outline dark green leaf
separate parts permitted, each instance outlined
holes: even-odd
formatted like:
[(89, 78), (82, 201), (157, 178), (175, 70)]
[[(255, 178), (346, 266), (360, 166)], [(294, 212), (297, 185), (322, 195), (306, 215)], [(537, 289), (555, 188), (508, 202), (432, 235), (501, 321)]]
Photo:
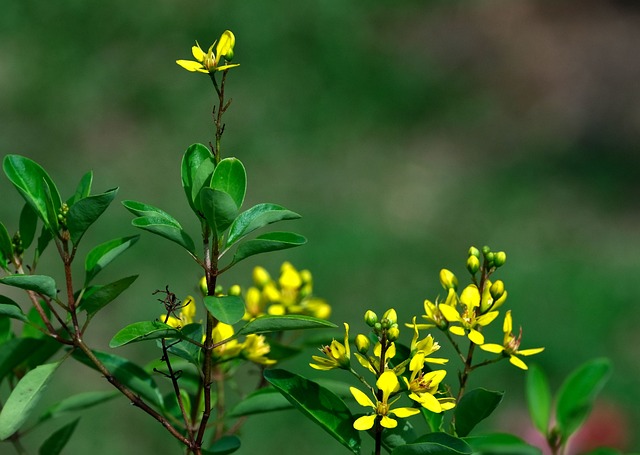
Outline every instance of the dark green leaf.
[(0, 314), (8, 317), (14, 319), (20, 320), (24, 322), (28, 320), (26, 316), (23, 312), (20, 307), (16, 302), (9, 298), (3, 295), (0, 295)]
[(424, 435), (417, 439), (414, 443), (432, 443), (440, 445), (464, 454), (468, 454), (472, 453), (472, 448), (463, 440), (443, 432), (433, 432)]
[(526, 376), (526, 395), (529, 413), (535, 426), (541, 434), (546, 436), (549, 428), (549, 424), (551, 413), (551, 404), (552, 398), (548, 381), (543, 371), (536, 365), (531, 365)]
[(165, 338), (183, 338), (180, 331), (168, 325), (158, 321), (140, 321), (126, 326), (117, 333), (113, 337), (109, 343), (109, 347), (114, 348), (122, 346), (130, 343)]
[(238, 296), (228, 295), (230, 296), (208, 296), (204, 298), (204, 304), (208, 311), (217, 319), (226, 324), (232, 325), (241, 320), (245, 312), (244, 300)]
[(55, 212), (62, 206), (59, 193), (54, 183), (44, 169), (39, 165), (28, 158), (17, 155), (6, 155), (3, 161), (3, 169), (8, 178), (25, 200), (35, 211), (46, 225), (52, 229), (57, 225), (52, 226), (49, 221), (47, 206), (47, 200), (46, 187), (50, 192), (50, 201)]
[(200, 209), (198, 197), (201, 189), (205, 186), (209, 186), (212, 175), (215, 167), (211, 151), (204, 144), (193, 144), (187, 150), (183, 156), (181, 164), (181, 178), (186, 197), (193, 211), (197, 214)]
[(465, 438), (465, 441), (474, 449), (474, 455), (541, 455), (541, 450), (536, 447), (529, 445), (519, 438), (510, 434), (494, 433), (496, 434), (488, 434), (480, 436)]
[(106, 285), (94, 285), (86, 289), (79, 304), (79, 309), (85, 311), (90, 315), (94, 315), (105, 306), (114, 300), (132, 284), (137, 279), (138, 275), (132, 275)]
[(320, 328), (336, 328), (336, 325), (326, 320), (304, 315), (287, 315), (281, 316), (265, 315), (254, 319), (245, 325), (237, 331), (236, 335), (244, 335), (286, 331), (289, 330), (315, 329)]
[(126, 200), (121, 202), (125, 208), (135, 215), (139, 217), (143, 217), (147, 216), (157, 218), (161, 218), (165, 220), (167, 224), (171, 224), (177, 227), (181, 228), (180, 223), (173, 217), (166, 212), (156, 207), (141, 202), (130, 200)]
[(284, 395), (293, 405), (307, 417), (325, 430), (338, 441), (355, 454), (359, 454), (361, 442), (359, 432), (353, 428), (353, 416), (348, 408), (341, 399), (332, 392), (316, 383), (300, 376), (281, 369), (270, 369), (264, 371), (264, 378)]
[(91, 170), (83, 175), (80, 181), (77, 186), (74, 194), (67, 202), (68, 206), (71, 206), (80, 200), (89, 196), (90, 195), (93, 178), (93, 174)]
[(31, 414), (34, 408), (39, 401), (50, 380), (52, 375), (60, 364), (60, 362), (41, 365), (30, 371), (24, 376), (20, 380), (9, 396), (0, 413), (0, 440), (6, 439), (15, 433), (21, 427)]
[(62, 451), (67, 443), (70, 439), (80, 419), (79, 417), (77, 419), (59, 429), (46, 439), (39, 450), (39, 455), (59, 455)]
[(19, 231), (23, 249), (27, 249), (32, 243), (36, 233), (38, 216), (30, 204), (25, 204), (21, 212), (19, 222)]
[[(23, 326), (22, 336), (25, 337), (38, 338), (42, 338), (46, 337), (47, 328), (42, 317), (36, 307), (32, 306), (28, 312), (27, 318), (29, 323)], [(48, 306), (41, 301), (41, 307), (46, 317), (50, 320), (51, 312)]]
[(267, 203), (261, 203), (243, 212), (235, 219), (230, 228), (227, 243), (227, 247), (231, 246), (237, 241), (254, 231), (269, 224), (284, 220), (291, 220), (300, 218), (300, 214), (290, 211), (279, 205)]
[(35, 257), (35, 262), (41, 256), (53, 238), (53, 235), (46, 226), (42, 228), (41, 233), (38, 239), (37, 243), (37, 247)]
[(22, 363), (32, 352), (40, 346), (41, 341), (35, 338), (14, 338), (7, 341), (0, 345), (0, 381), (16, 367)]
[[(416, 439), (416, 434), (413, 426), (408, 420), (404, 419), (399, 421), (397, 426), (395, 428), (385, 429), (382, 435), (382, 446), (389, 452), (400, 446), (414, 442)], [(372, 431), (368, 431), (371, 436), (375, 437), (375, 433)]]
[(605, 358), (599, 358), (588, 362), (577, 369), (565, 380), (560, 389), (557, 397), (556, 416), (563, 440), (568, 439), (582, 424), (586, 419), (591, 411), (595, 399), (609, 378), (611, 371), (611, 362)]
[[(185, 341), (175, 342), (171, 342), (168, 347), (168, 351), (173, 354), (186, 360), (196, 366), (200, 366), (199, 362), (201, 350), (199, 346), (193, 343), (202, 343), (203, 335), (204, 331), (202, 325), (198, 323), (192, 323), (181, 328), (181, 339)], [(191, 339), (193, 342), (186, 341)]]
[(234, 435), (229, 436), (224, 436), (217, 441), (207, 450), (202, 450), (203, 455), (225, 455), (230, 454), (238, 450), (241, 446), (241, 442), (239, 438)]
[(213, 189), (221, 191), (230, 195), (238, 209), (242, 206), (246, 191), (247, 180), (246, 171), (241, 161), (233, 157), (222, 159), (214, 169), (211, 185)]
[(87, 286), (94, 277), (118, 256), (138, 241), (140, 235), (138, 235), (116, 239), (109, 241), (97, 246), (90, 251), (87, 256), (85, 262), (86, 277), (85, 278), (85, 286)]
[(13, 339), (14, 335), (12, 329), (11, 318), (4, 315), (0, 315), (0, 344), (1, 344), (11, 339)]
[(0, 257), (4, 258), (6, 262), (12, 262), (14, 253), (13, 248), (12, 239), (3, 223), (0, 222)]
[(11, 286), (27, 290), (30, 290), (51, 298), (55, 298), (57, 294), (57, 288), (54, 279), (48, 276), (42, 275), (22, 275), (12, 275), (0, 278), (0, 283)]
[(55, 236), (60, 230), (58, 216), (60, 213), (60, 207), (61, 203), (59, 199), (59, 194), (57, 202), (55, 199), (54, 190), (57, 191), (54, 187), (52, 191), (53, 182), (49, 183), (45, 178), (42, 183), (44, 190), (46, 207), (47, 211), (48, 223), (45, 223)]
[(70, 238), (73, 243), (77, 244), (87, 230), (104, 212), (111, 203), (117, 194), (118, 188), (108, 190), (104, 193), (83, 198), (71, 206), (67, 215), (67, 226), (70, 233)]
[(432, 432), (437, 432), (442, 430), (442, 426), (444, 417), (444, 413), (436, 413), (429, 410), (421, 406), (421, 412), (427, 424)]
[[(152, 377), (143, 369), (134, 363), (122, 357), (98, 351), (92, 351), (96, 357), (111, 373), (114, 377), (144, 399), (146, 401), (159, 408), (163, 408), (163, 399), (159, 389)], [(72, 356), (77, 360), (95, 370), (99, 371), (90, 359), (81, 351), (73, 351)]]
[(238, 207), (231, 196), (226, 192), (210, 188), (203, 188), (200, 193), (200, 203), (204, 216), (214, 232), (216, 233), (217, 237), (221, 237), (224, 231), (231, 225), (238, 213)]
[(287, 232), (272, 232), (256, 237), (255, 239), (249, 240), (239, 245), (232, 260), (233, 265), (253, 255), (295, 247), (302, 245), (306, 243), (306, 238), (298, 234)]
[(181, 227), (169, 222), (164, 218), (149, 216), (133, 219), (132, 225), (165, 238), (178, 244), (188, 251), (191, 255), (196, 256), (195, 245), (191, 238)]
[(48, 408), (39, 419), (38, 422), (43, 422), (52, 418), (57, 418), (73, 412), (78, 412), (106, 402), (121, 395), (116, 391), (94, 391), (92, 392), (85, 392), (76, 394), (66, 398)]
[(482, 388), (478, 388), (465, 393), (457, 404), (455, 411), (456, 431), (459, 436), (467, 436), (476, 425), (491, 414), (502, 400), (504, 393), (502, 392), (490, 391)]

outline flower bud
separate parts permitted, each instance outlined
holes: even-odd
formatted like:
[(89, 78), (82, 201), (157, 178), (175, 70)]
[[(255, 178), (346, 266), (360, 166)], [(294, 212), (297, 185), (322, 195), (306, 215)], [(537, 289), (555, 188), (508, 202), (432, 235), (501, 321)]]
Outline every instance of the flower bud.
[(491, 251), (490, 247), (486, 245), (482, 247), (482, 253), (486, 258), (486, 255), (490, 253)]
[(355, 344), (357, 349), (360, 354), (366, 355), (370, 347), (370, 341), (368, 337), (362, 334), (358, 334), (355, 339)]
[(229, 288), (228, 295), (233, 296), (237, 296), (241, 295), (242, 291), (241, 287), (238, 285), (234, 285)]
[(494, 262), (494, 267), (501, 267), (506, 261), (506, 253), (502, 251), (494, 253), (493, 263)]
[(441, 284), (446, 291), (451, 288), (456, 289), (458, 285), (458, 281), (455, 275), (450, 271), (446, 269), (442, 269), (439, 276)]
[(393, 326), (387, 330), (387, 340), (391, 342), (396, 341), (399, 337), (400, 332), (398, 326), (396, 325), (394, 326)]
[(470, 255), (467, 260), (466, 266), (468, 271), (473, 275), (479, 270), (480, 266), (480, 262), (478, 258), (474, 255)]
[(252, 277), (254, 282), (258, 287), (262, 288), (272, 280), (268, 272), (262, 267), (258, 266), (253, 269)]
[(383, 323), (384, 325), (384, 320), (387, 320), (390, 326), (394, 324), (397, 324), (397, 314), (395, 310), (396, 309), (388, 309), (383, 315)]
[(485, 255), (485, 258), (489, 267), (490, 267), (494, 266), (494, 260), (495, 254), (492, 252), (490, 252)]
[(228, 61), (232, 61), (234, 54), (233, 50), (235, 43), (235, 36), (231, 31), (227, 30), (221, 35), (216, 48), (216, 53), (218, 58), (223, 57)]
[(367, 325), (373, 328), (375, 324), (378, 323), (378, 318), (376, 314), (371, 310), (367, 310), (364, 316), (364, 320)]
[(480, 251), (476, 248), (477, 247), (471, 246), (468, 251), (468, 255), (470, 256), (474, 256), (479, 259), (480, 255)]
[(493, 299), (498, 299), (501, 297), (505, 290), (505, 288), (504, 284), (502, 280), (498, 280), (492, 284), (490, 288), (490, 292)]
[(203, 276), (200, 281), (199, 284), (200, 289), (203, 295), (206, 296), (208, 293), (208, 288), (207, 283), (206, 276)]

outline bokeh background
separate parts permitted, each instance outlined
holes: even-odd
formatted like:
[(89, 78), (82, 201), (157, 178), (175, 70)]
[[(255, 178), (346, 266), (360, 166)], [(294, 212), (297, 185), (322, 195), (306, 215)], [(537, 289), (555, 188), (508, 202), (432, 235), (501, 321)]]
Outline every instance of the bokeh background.
[[(275, 201), (305, 216), (289, 226), (310, 239), (305, 247), (250, 260), (228, 275), (226, 283), (249, 284), (252, 266), (263, 263), (275, 274), (284, 259), (314, 272), (316, 293), (333, 304), (333, 322), (351, 321), (354, 331), (364, 331), (362, 312), (395, 307), (403, 319), (422, 313), (422, 300), (440, 295), (438, 271), (446, 266), (464, 280), (467, 247), (487, 245), (508, 252), (507, 265), (498, 273), (507, 286), (515, 323), (524, 325), (523, 347), (547, 347), (535, 360), (549, 373), (554, 389), (574, 367), (593, 357), (609, 356), (615, 369), (597, 412), (626, 429), (618, 439), (627, 449), (639, 447), (634, 432), (640, 422), (637, 278), (640, 274), (638, 211), (640, 164), (640, 3), (631, 0), (485, 1), (480, 2), (409, 0), (400, 2), (327, 0), (322, 2), (192, 1), (47, 2), (2, 0), (0, 19), (0, 154), (21, 153), (41, 163), (67, 195), (85, 171), (93, 168), (95, 191), (120, 186), (118, 200), (137, 199), (162, 207), (197, 233), (184, 201), (179, 176), (179, 161), (188, 144), (212, 140), (211, 108), (214, 95), (207, 77), (187, 73), (173, 62), (188, 57), (195, 38), (205, 47), (227, 28), (237, 34), (236, 59), (242, 66), (230, 74), (227, 88), (234, 101), (225, 120), (224, 154), (241, 157), (250, 174), (247, 204)], [(180, 295), (193, 292), (199, 271), (177, 247), (144, 233), (141, 241), (102, 277), (106, 280), (140, 272), (140, 279), (94, 323), (91, 342), (103, 350), (116, 330), (130, 322), (157, 317), (160, 307), (150, 292), (167, 284)], [(175, 453), (172, 439), (153, 421), (121, 399), (87, 412), (66, 453), (123, 454)], [(342, 453), (342, 448), (294, 411), (251, 418), (245, 426), (242, 453)], [(509, 391), (498, 416), (479, 429), (525, 427), (527, 420), (522, 402), (524, 375), (505, 362), (471, 380), (473, 385)], [(55, 376), (52, 401), (79, 390), (108, 389), (105, 381), (92, 371), (74, 366)], [(86, 237), (85, 246), (134, 233), (127, 212), (116, 203)], [(5, 178), (0, 180), (0, 220), (15, 230), (21, 199)], [(304, 358), (282, 365), (308, 377), (318, 377)], [(133, 347), (117, 352), (144, 362), (152, 360), (150, 352)], [(50, 426), (25, 439), (33, 448), (55, 428)], [(243, 380), (253, 383), (257, 378), (248, 373)]]

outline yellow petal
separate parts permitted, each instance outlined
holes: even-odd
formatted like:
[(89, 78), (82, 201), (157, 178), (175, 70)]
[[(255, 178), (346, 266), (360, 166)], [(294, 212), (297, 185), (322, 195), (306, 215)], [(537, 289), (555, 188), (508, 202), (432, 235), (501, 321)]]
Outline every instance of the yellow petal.
[(489, 344), (484, 344), (480, 345), (480, 348), (488, 352), (499, 354), (503, 352), (504, 351), (504, 347), (503, 346), (498, 344), (488, 343)]
[(528, 356), (540, 353), (540, 352), (544, 351), (545, 348), (534, 348), (530, 349), (516, 351), (518, 355)]
[(376, 415), (373, 415), (369, 416), (363, 416), (359, 418), (354, 422), (353, 426), (356, 430), (363, 431), (371, 429), (373, 427), (375, 420), (377, 416)]
[(499, 312), (495, 311), (491, 311), (491, 312), (485, 314), (477, 318), (476, 321), (479, 325), (484, 326), (485, 326), (491, 323), (498, 316)]
[(376, 407), (368, 396), (364, 393), (358, 389), (354, 387), (350, 387), (350, 390), (352, 394), (358, 403), (363, 406), (367, 407), (371, 407), (375, 409)]
[(402, 408), (393, 409), (388, 412), (400, 418), (406, 418), (417, 414), (420, 413), (420, 410), (415, 408), (404, 407)]
[(431, 384), (437, 386), (443, 380), (447, 373), (446, 370), (436, 370), (430, 372), (425, 375), (424, 376), (423, 380), (426, 382), (430, 382)]
[(221, 36), (216, 48), (216, 55), (221, 56), (227, 56), (231, 50), (232, 51), (235, 44), (235, 38), (234, 34), (230, 31), (226, 30)]
[(442, 365), (448, 363), (449, 359), (443, 358), (432, 358), (429, 357), (425, 358), (425, 363), (429, 363), (438, 364)]
[(474, 284), (470, 284), (463, 290), (460, 296), (460, 302), (468, 308), (473, 308), (479, 306), (480, 302), (480, 294), (478, 288)]
[(224, 65), (218, 66), (214, 69), (217, 71), (221, 71), (226, 70), (231, 68), (240, 66), (240, 64), (227, 64), (229, 65)]
[(451, 333), (452, 333), (459, 336), (465, 336), (466, 334), (465, 329), (459, 326), (451, 326), (449, 329)]
[(479, 332), (477, 330), (471, 329), (468, 335), (468, 338), (474, 343), (478, 345), (482, 345), (484, 342), (484, 336)]
[(345, 347), (345, 354), (347, 358), (350, 358), (350, 354), (349, 335), (349, 325), (346, 323), (344, 323), (345, 331), (344, 345)]
[(202, 50), (196, 40), (196, 45), (192, 47), (192, 54), (197, 61), (199, 62), (203, 62), (205, 55), (205, 54)]
[(384, 428), (395, 428), (397, 425), (397, 421), (394, 420), (385, 415), (386, 416), (382, 416), (380, 423)]
[(413, 372), (421, 370), (424, 366), (424, 360), (425, 362), (424, 353), (422, 352), (418, 352), (411, 360), (410, 364), (409, 369)]
[(503, 332), (507, 334), (511, 333), (512, 331), (512, 323), (511, 310), (508, 310), (505, 315), (505, 317), (503, 325)]
[(454, 408), (456, 406), (455, 401), (454, 399), (450, 398), (445, 398), (447, 399), (443, 399), (439, 400), (443, 411), (449, 410)]
[(196, 306), (195, 299), (190, 295), (186, 297), (182, 303), (181, 315), (184, 319), (187, 324), (192, 323), (194, 319), (196, 312)]
[(409, 397), (419, 402), (422, 406), (431, 411), (435, 413), (439, 413), (442, 412), (442, 407), (440, 403), (432, 394), (426, 393), (418, 394), (411, 394)]
[(203, 68), (202, 64), (198, 62), (187, 60), (177, 60), (176, 63), (185, 69), (192, 72), (195, 72)]
[(447, 305), (439, 305), (439, 307), (438, 307), (440, 311), (447, 321), (452, 322), (460, 321), (461, 319), (460, 315), (456, 309), (451, 306)]
[(510, 363), (521, 369), (526, 370), (528, 369), (527, 365), (520, 359), (517, 357), (513, 355), (511, 355), (509, 361), (510, 359)]
[(383, 394), (383, 402), (386, 403), (388, 402), (389, 395), (399, 389), (399, 382), (396, 375), (392, 370), (388, 370), (381, 374), (376, 383), (379, 390), (382, 390)]

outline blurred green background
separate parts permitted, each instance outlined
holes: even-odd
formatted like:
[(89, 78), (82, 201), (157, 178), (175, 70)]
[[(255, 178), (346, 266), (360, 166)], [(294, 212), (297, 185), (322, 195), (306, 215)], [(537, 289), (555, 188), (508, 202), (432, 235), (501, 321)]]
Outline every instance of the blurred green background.
[[(422, 313), (422, 300), (440, 295), (439, 268), (448, 267), (464, 282), (466, 251), (471, 244), (507, 251), (508, 262), (498, 275), (506, 282), (515, 324), (524, 326), (523, 347), (547, 347), (535, 360), (549, 372), (554, 389), (571, 369), (596, 356), (610, 356), (615, 372), (604, 392), (604, 406), (625, 421), (629, 437), (640, 422), (637, 279), (640, 274), (638, 221), (640, 118), (640, 6), (635, 1), (405, 1), (399, 2), (326, 0), (321, 2), (255, 1), (68, 1), (2, 0), (0, 19), (0, 154), (21, 153), (41, 163), (67, 195), (84, 172), (93, 168), (95, 191), (120, 186), (118, 200), (137, 199), (164, 208), (196, 235), (180, 185), (179, 162), (188, 144), (212, 140), (211, 110), (214, 95), (207, 77), (184, 72), (174, 60), (188, 57), (195, 38), (206, 47), (226, 28), (235, 31), (237, 68), (230, 73), (227, 90), (234, 100), (226, 118), (223, 154), (241, 157), (250, 174), (247, 203), (276, 202), (302, 214), (304, 219), (286, 226), (309, 237), (308, 246), (250, 260), (224, 278), (225, 284), (249, 284), (251, 267), (262, 263), (275, 274), (283, 259), (314, 272), (316, 293), (334, 305), (333, 322), (351, 321), (354, 333), (364, 330), (362, 312), (395, 307), (403, 320)], [(102, 280), (140, 273), (139, 281), (94, 324), (90, 342), (103, 350), (116, 330), (130, 322), (157, 317), (161, 309), (151, 292), (168, 284), (180, 296), (193, 291), (199, 269), (176, 247), (144, 233), (141, 241)], [(123, 454), (175, 453), (172, 440), (158, 425), (120, 399), (87, 413), (66, 453)], [(342, 453), (340, 446), (294, 411), (251, 418), (245, 426), (242, 453)], [(473, 385), (509, 391), (499, 416), (479, 429), (525, 424), (522, 401), (524, 375), (505, 362), (471, 380)], [(128, 213), (116, 203), (86, 237), (83, 253), (99, 242), (134, 233)], [(78, 390), (108, 389), (105, 381), (92, 371), (74, 366), (56, 376), (54, 387), (59, 398)], [(5, 178), (0, 180), (0, 220), (15, 231), (21, 200)], [(319, 375), (307, 366), (308, 357), (283, 365), (309, 378)], [(155, 352), (123, 347), (118, 353), (147, 362)], [(52, 426), (27, 438), (27, 446), (45, 438)]]

